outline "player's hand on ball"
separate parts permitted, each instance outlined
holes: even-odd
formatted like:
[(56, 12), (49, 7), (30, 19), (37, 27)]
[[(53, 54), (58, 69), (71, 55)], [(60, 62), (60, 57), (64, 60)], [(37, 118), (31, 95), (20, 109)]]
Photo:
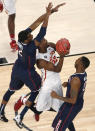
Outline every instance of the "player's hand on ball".
[(70, 50), (66, 50), (65, 52), (64, 50), (64, 55), (68, 55), (70, 52)]
[(51, 92), (51, 97), (56, 98), (57, 98), (58, 94), (57, 96), (57, 93), (54, 91)]
[(64, 57), (64, 56), (69, 54), (70, 50), (66, 50), (62, 52), (58, 52), (57, 50), (57, 53), (61, 56), (59, 57)]

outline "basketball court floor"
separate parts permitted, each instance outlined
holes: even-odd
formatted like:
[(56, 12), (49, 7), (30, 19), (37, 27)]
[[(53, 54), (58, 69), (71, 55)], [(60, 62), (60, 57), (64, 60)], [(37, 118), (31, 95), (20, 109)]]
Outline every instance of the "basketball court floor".
[[(83, 55), (76, 55), (74, 54), (79, 54), (88, 53), (90, 54), (83, 54), (86, 56), (90, 59), (91, 63), (90, 67), (87, 69), (88, 77), (87, 88), (85, 94), (85, 102), (83, 110), (81, 111), (74, 121), (76, 129), (76, 131), (95, 131), (95, 52), (95, 4), (94, 0), (64, 0), (66, 1), (60, 0), (51, 0), (54, 6), (60, 3), (65, 2), (66, 2), (66, 4), (63, 8), (62, 6), (57, 13), (51, 15), (49, 21), (46, 38), (49, 41), (55, 42), (59, 39), (64, 37), (69, 39), (71, 44), (71, 48), (70, 55), (75, 55), (75, 56), (66, 57), (64, 63), (62, 71), (60, 74), (62, 81), (62, 82), (67, 81), (68, 77), (75, 71), (74, 68), (74, 64), (75, 60), (81, 56)], [(45, 12), (45, 8), (47, 4), (51, 1), (47, 0), (16, 0), (16, 40), (18, 32), (22, 30), (27, 28), (35, 20), (41, 15)], [(0, 15), (0, 58), (1, 58), (5, 57), (9, 64), (14, 63), (14, 62), (17, 57), (17, 52), (12, 52), (9, 45), (10, 40), (7, 27), (7, 16), (4, 11)], [(24, 122), (28, 127), (34, 131), (53, 131), (51, 124), (56, 114), (57, 113), (49, 112), (44, 112), (40, 117), (40, 121), (36, 122), (33, 116), (34, 115), (30, 110), (26, 115), (24, 121)], [(13, 95), (6, 108), (6, 116), (8, 117), (9, 121), (8, 123), (4, 123), (0, 121), (0, 131), (8, 131), (6, 130), (15, 131), (26, 131), (26, 129), (19, 129), (15, 124), (13, 120), (14, 116), (14, 113), (13, 106), (17, 99), (23, 94), (25, 94), (29, 92), (28, 88), (24, 86), (23, 90), (18, 91)], [(2, 99), (3, 95), (8, 88), (10, 80), (12, 65), (9, 65), (5, 66), (0, 66), (0, 104)], [(33, 32), (34, 38), (36, 35), (39, 31), (40, 27)], [(65, 96), (65, 93), (66, 89), (63, 89), (64, 94)], [(38, 71), (40, 74), (39, 70)]]

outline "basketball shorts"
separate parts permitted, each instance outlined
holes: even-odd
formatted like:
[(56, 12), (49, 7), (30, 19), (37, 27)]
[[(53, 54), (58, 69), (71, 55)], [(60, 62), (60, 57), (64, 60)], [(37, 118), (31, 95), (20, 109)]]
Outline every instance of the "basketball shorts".
[(38, 91), (40, 89), (41, 85), (41, 78), (39, 74), (34, 70), (27, 70), (26, 68), (26, 70), (21, 67), (20, 67), (16, 65), (14, 65), (11, 75), (10, 88), (9, 86), (10, 90), (15, 90), (13, 91), (21, 89), (24, 84), (33, 92)]
[(7, 14), (10, 15), (15, 14), (16, 13), (16, 9), (15, 6), (16, 0), (2, 0), (3, 4), (4, 7)]
[(50, 79), (46, 79), (43, 83), (43, 86), (42, 86), (40, 91), (38, 97), (36, 105), (36, 109), (39, 111), (43, 111), (48, 110), (51, 108), (52, 108), (56, 111), (58, 112), (58, 111), (60, 107), (63, 103), (63, 101), (56, 99), (55, 99), (51, 97), (51, 93), (53, 90), (57, 92), (60, 96), (63, 96), (62, 85), (61, 84), (61, 80), (60, 79), (55, 81), (55, 80)]

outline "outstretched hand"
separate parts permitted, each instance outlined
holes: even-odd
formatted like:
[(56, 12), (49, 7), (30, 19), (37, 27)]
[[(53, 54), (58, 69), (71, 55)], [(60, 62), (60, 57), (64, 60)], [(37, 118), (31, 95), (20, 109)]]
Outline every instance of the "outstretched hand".
[(49, 14), (51, 14), (52, 9), (53, 5), (51, 1), (46, 8), (46, 12)]
[(52, 12), (57, 12), (59, 8), (60, 7), (66, 4), (67, 3), (63, 3), (56, 6), (56, 7), (52, 9)]
[(69, 54), (70, 50), (67, 50), (63, 52), (58, 52), (57, 50), (57, 53), (61, 56), (59, 57), (64, 57), (64, 56)]
[(56, 98), (57, 98), (58, 94), (57, 96), (57, 93), (54, 91), (51, 92), (51, 97)]
[(67, 87), (68, 82), (64, 82), (62, 85), (63, 87)]

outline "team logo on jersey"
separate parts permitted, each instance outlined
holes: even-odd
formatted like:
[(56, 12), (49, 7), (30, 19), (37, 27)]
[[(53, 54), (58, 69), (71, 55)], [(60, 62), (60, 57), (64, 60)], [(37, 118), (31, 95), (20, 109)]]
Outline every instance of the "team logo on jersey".
[(47, 56), (44, 56), (44, 58), (47, 58)]

